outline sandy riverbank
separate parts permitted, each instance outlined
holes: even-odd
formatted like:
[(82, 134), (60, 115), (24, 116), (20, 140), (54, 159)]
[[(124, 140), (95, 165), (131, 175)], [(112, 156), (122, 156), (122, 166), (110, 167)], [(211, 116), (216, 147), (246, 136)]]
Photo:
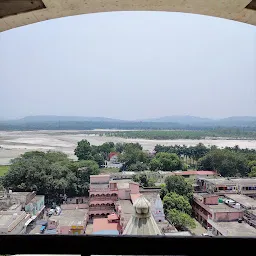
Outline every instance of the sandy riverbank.
[(219, 147), (223, 147), (227, 146), (232, 147), (238, 144), (240, 148), (252, 148), (256, 149), (256, 140), (226, 140), (222, 139), (214, 140), (209, 139), (203, 140), (188, 140), (184, 139), (180, 140), (158, 140), (136, 139), (128, 139), (122, 138), (101, 136), (84, 134), (83, 131), (12, 131), (14, 132), (6, 131), (0, 131), (0, 152), (0, 165), (7, 164), (9, 163), (10, 159), (14, 158), (27, 151), (36, 150), (40, 150), (44, 151), (51, 150), (56, 150), (64, 152), (74, 159), (76, 158), (73, 153), (76, 146), (77, 142), (83, 139), (87, 139), (92, 145), (99, 145), (105, 142), (113, 141), (114, 143), (121, 142), (138, 142), (142, 145), (144, 149), (153, 150), (156, 144), (159, 144), (168, 146), (177, 144), (182, 145), (193, 146), (201, 142), (208, 146), (215, 145)]

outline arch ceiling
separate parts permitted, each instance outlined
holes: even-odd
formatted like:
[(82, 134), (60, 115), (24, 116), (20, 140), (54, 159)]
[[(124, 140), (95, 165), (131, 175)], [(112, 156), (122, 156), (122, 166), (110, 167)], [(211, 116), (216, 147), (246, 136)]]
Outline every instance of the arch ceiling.
[(17, 0), (0, 0), (0, 32), (14, 28), (46, 20), (68, 16), (91, 13), (117, 11), (167, 11), (200, 14), (218, 17), (256, 25), (256, 0)]

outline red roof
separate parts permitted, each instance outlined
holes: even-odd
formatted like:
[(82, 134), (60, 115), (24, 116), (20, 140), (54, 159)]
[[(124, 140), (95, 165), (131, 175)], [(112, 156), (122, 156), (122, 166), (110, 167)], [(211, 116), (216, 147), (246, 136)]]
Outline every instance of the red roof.
[(116, 155), (118, 155), (118, 153), (116, 152), (111, 152), (111, 154), (110, 152), (108, 156), (109, 158), (109, 159)]
[(118, 230), (118, 223), (113, 223), (109, 222), (107, 218), (97, 218), (99, 219), (94, 219), (93, 222), (93, 233), (96, 232), (104, 230)]
[(216, 171), (205, 171), (203, 170), (199, 171), (193, 170), (189, 170), (187, 171), (173, 172), (174, 175), (179, 175), (183, 176), (188, 175), (217, 175)]

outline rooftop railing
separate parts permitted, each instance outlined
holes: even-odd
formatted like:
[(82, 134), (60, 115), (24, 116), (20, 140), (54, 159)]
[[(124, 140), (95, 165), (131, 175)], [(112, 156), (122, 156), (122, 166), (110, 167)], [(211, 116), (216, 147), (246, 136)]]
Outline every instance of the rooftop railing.
[(76, 254), (84, 256), (91, 255), (194, 255), (198, 256), (203, 255), (223, 255), (224, 253), (223, 248), (228, 248), (229, 255), (240, 255), (241, 251), (237, 248), (246, 248), (247, 251), (253, 252), (255, 248), (256, 237), (243, 238), (239, 237), (179, 237), (157, 236), (120, 236), (72, 235), (0, 235), (0, 251), (1, 255), (8, 254), (8, 255), (19, 254)]

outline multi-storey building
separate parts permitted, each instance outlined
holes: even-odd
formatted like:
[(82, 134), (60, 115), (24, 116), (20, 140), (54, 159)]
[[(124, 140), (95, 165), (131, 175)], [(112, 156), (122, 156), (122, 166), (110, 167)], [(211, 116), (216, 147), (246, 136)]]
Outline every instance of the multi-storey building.
[(232, 178), (231, 181), (232, 181), (236, 184), (238, 193), (240, 194), (247, 195), (252, 197), (256, 197), (256, 178)]
[(236, 194), (234, 193), (247, 195), (251, 197), (256, 197), (256, 178), (198, 178), (197, 181), (197, 185), (199, 186), (199, 190), (203, 192), (213, 193), (221, 195), (226, 194)]
[(139, 184), (134, 182), (130, 180), (111, 180), (110, 175), (91, 175), (90, 178), (89, 202), (89, 218), (100, 217), (105, 217), (113, 212), (116, 208), (115, 203), (119, 200), (131, 200), (131, 194), (135, 194), (139, 192)]
[(256, 201), (249, 197), (243, 195), (235, 194), (226, 194), (225, 196), (221, 196), (217, 194), (199, 193), (194, 193), (193, 198), (193, 209), (195, 217), (207, 230), (208, 235), (213, 236), (256, 236), (256, 229), (253, 227), (256, 222), (252, 217), (253, 216), (253, 212), (256, 206)]
[(239, 209), (235, 208), (229, 206), (224, 203), (220, 203), (219, 200), (219, 196), (215, 194), (201, 193), (194, 193), (193, 198), (193, 206), (192, 204), (194, 214), (196, 219), (206, 228), (210, 226), (208, 222), (208, 219), (212, 219), (214, 221), (232, 221), (237, 220), (243, 217), (244, 210), (240, 208)]

